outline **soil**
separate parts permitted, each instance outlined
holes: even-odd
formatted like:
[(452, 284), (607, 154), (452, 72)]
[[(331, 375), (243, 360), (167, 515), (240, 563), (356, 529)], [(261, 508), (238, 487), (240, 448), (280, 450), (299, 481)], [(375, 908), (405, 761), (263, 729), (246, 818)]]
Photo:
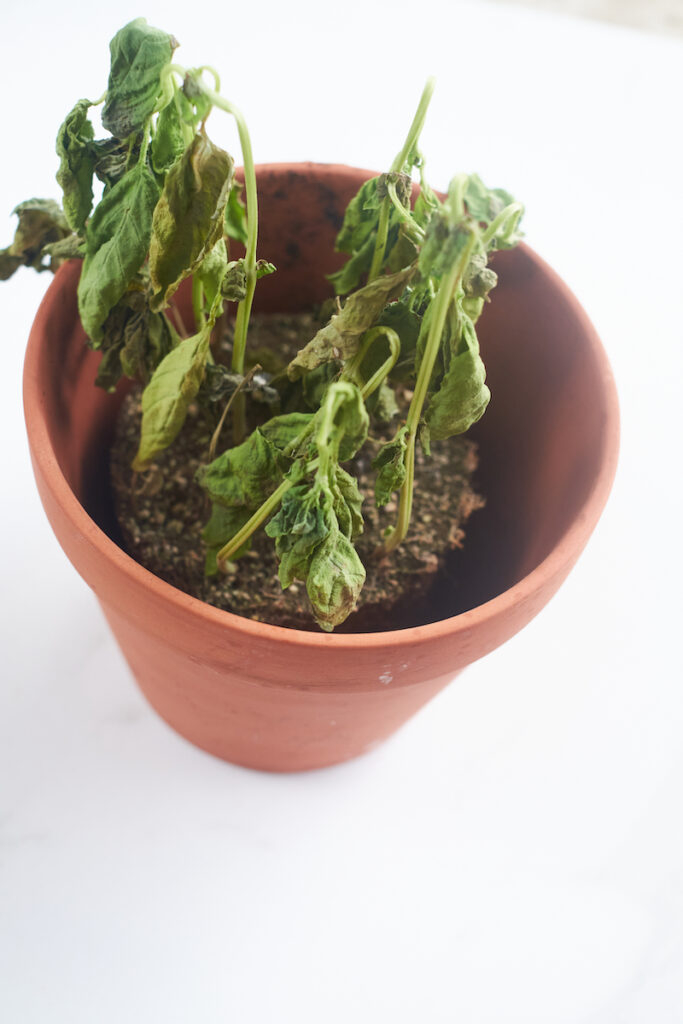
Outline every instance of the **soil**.
[[(117, 517), (127, 552), (143, 566), (177, 588), (219, 608), (260, 621), (293, 628), (317, 631), (303, 583), (296, 582), (283, 592), (277, 576), (278, 565), (273, 541), (261, 530), (253, 536), (251, 549), (230, 567), (230, 573), (207, 578), (204, 574), (204, 546), (200, 535), (210, 511), (205, 494), (194, 479), (198, 466), (207, 461), (210, 439), (220, 408), (212, 422), (196, 404), (192, 406), (180, 436), (147, 473), (135, 476), (130, 467), (140, 438), (140, 388), (131, 391), (122, 403), (111, 453), (110, 469)], [(378, 560), (376, 555), (384, 530), (395, 522), (396, 502), (377, 510), (373, 494), (375, 473), (369, 464), (384, 439), (379, 428), (372, 426), (370, 439), (347, 469), (357, 477), (363, 500), (364, 532), (354, 543), (368, 575), (356, 610), (336, 632), (361, 632), (401, 628), (414, 623), (416, 603), (433, 585), (447, 555), (464, 542), (464, 526), (470, 514), (485, 503), (470, 485), (477, 463), (476, 446), (464, 437), (432, 445), (432, 456), (426, 459), (418, 447), (411, 531), (402, 545), (388, 558)], [(254, 318), (250, 327), (250, 345), (264, 365), (263, 351), (269, 349), (295, 351), (318, 329), (313, 315), (262, 314)], [(231, 341), (228, 334), (223, 343), (226, 354)]]

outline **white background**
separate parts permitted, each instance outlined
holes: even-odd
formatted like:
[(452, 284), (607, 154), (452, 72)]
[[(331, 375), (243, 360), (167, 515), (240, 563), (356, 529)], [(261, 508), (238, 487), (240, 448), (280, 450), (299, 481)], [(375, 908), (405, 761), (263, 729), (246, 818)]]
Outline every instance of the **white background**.
[[(22, 347), (46, 280), (23, 271), (2, 288), (1, 452), (2, 684), (0, 691), (0, 1019), (8, 1024), (155, 1022), (481, 1024), (677, 1024), (683, 1020), (683, 887), (680, 543), (681, 523), (681, 118), (683, 48), (679, 42), (512, 7), (473, 3), (347, 3), (328, 9), (321, 3), (183, 4), (54, 5), (32, 0), (3, 13), (0, 49), (3, 114), (1, 245), (11, 241), (13, 204), (32, 195), (57, 195), (53, 138), (65, 113), (79, 96), (97, 97), (106, 85), (108, 40), (121, 25), (142, 13), (182, 41), (176, 58), (188, 66), (211, 62), (223, 72), (223, 90), (248, 116), (257, 161), (314, 159), (382, 168), (395, 156), (427, 74), (439, 76), (423, 142), (432, 184), (443, 188), (452, 172), (473, 170), (527, 202), (526, 239), (566, 278), (596, 323), (616, 372), (624, 419), (621, 464), (610, 503), (578, 567), (550, 606), (512, 642), (472, 667), (389, 743), (361, 760), (330, 770), (287, 778), (254, 773), (218, 762), (177, 738), (145, 705), (90, 594), (54, 541), (34, 492), (20, 406)], [(216, 140), (237, 150), (232, 126), (212, 116)]]

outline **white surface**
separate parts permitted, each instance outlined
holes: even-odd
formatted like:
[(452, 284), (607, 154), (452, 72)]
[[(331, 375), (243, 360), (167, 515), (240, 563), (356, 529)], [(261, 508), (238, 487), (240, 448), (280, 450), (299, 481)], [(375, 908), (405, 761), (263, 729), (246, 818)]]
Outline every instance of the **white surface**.
[[(436, 72), (438, 87), (423, 140), (433, 185), (443, 187), (453, 171), (474, 170), (527, 202), (526, 239), (569, 281), (598, 327), (616, 372), (623, 412), (623, 458), (610, 504), (578, 567), (550, 606), (517, 638), (470, 669), (393, 740), (362, 761), (294, 778), (252, 773), (215, 761), (178, 739), (144, 704), (90, 594), (56, 546), (34, 492), (20, 408), (21, 349), (45, 281), (24, 272), (2, 287), (2, 569), (2, 686), (0, 690), (0, 1019), (8, 1024), (160, 1022), (470, 1024), (679, 1024), (683, 1017), (683, 877), (680, 620), (681, 143), (682, 47), (662, 39), (513, 8), (473, 4), (344, 4), (338, 21), (320, 5), (262, 3), (239, 8), (220, 5), (195, 28), (186, 5), (148, 2), (145, 15), (180, 38), (184, 64), (213, 63), (223, 72), (223, 88), (248, 114), (257, 160), (318, 159), (382, 168), (394, 157), (425, 76)], [(0, 51), (5, 109), (2, 188), (5, 210), (29, 195), (56, 195), (51, 138), (75, 98), (104, 89), (108, 38), (140, 10), (138, 4), (53, 6), (40, 1), (4, 12)], [(240, 47), (255, 32), (259, 49), (251, 62)], [(231, 128), (211, 130), (235, 149)], [(8, 242), (14, 221), (0, 223)]]

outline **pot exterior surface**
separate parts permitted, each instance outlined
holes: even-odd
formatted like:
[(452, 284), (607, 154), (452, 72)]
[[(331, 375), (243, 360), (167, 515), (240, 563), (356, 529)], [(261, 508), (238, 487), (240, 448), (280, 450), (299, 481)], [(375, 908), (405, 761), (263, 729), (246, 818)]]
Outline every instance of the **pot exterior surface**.
[[(524, 246), (496, 256), (499, 285), (481, 321), (481, 345), (493, 398), (489, 410), (472, 433), (480, 445), (479, 487), (488, 505), (470, 521), (466, 546), (443, 577), (415, 627), (382, 633), (351, 632), (328, 634), (286, 629), (247, 620), (208, 606), (164, 583), (136, 563), (116, 544), (106, 456), (121, 395), (110, 395), (94, 386), (99, 356), (86, 348), (74, 294), (81, 266), (75, 260), (60, 269), (37, 314), (27, 349), (24, 383), (26, 418), (34, 472), (46, 513), (65, 552), (97, 596), (134, 675), (150, 703), (183, 736), (204, 749), (233, 762), (267, 770), (300, 770), (336, 763), (366, 751), (397, 729), (465, 666), (489, 652), (522, 628), (553, 595), (579, 556), (605, 504), (615, 471), (618, 448), (618, 405), (610, 369), (596, 333), (572, 293), (534, 253)], [(279, 271), (259, 283), (257, 309), (291, 312), (321, 301), (330, 292), (324, 275), (340, 266), (332, 247), (346, 204), (370, 172), (336, 166), (304, 164), (258, 167), (261, 230), (259, 253), (275, 263)], [(303, 229), (294, 211), (308, 211)]]

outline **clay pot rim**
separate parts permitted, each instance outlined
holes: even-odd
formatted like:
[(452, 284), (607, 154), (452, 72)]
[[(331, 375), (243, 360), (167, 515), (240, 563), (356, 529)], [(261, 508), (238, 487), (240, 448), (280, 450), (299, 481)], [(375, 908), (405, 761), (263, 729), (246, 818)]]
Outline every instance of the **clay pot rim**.
[[(562, 296), (577, 318), (595, 356), (601, 378), (605, 405), (605, 418), (600, 468), (592, 487), (576, 516), (553, 549), (531, 572), (505, 591), (484, 603), (455, 616), (418, 626), (381, 632), (334, 634), (293, 629), (255, 621), (214, 607), (175, 588), (144, 568), (108, 537), (87, 513), (72, 491), (59, 466), (51, 443), (44, 409), (38, 389), (41, 337), (34, 324), (30, 332), (24, 364), (24, 401), (27, 430), (31, 452), (52, 495), (74, 527), (111, 565), (113, 571), (124, 575), (135, 585), (149, 591), (153, 597), (211, 626), (242, 634), (245, 640), (257, 639), (290, 644), (302, 649), (326, 647), (332, 650), (402, 648), (464, 634), (510, 612), (516, 606), (527, 601), (551, 579), (562, 574), (582, 550), (594, 528), (607, 501), (616, 471), (619, 445), (619, 408), (614, 378), (604, 349), (592, 323), (571, 290), (550, 266), (523, 242), (519, 247), (534, 266)], [(341, 169), (339, 165), (307, 163), (262, 164), (257, 170), (285, 170), (306, 168), (324, 173)], [(55, 300), (60, 272), (42, 301), (47, 304)], [(343, 167), (348, 171), (363, 173), (360, 169)]]

